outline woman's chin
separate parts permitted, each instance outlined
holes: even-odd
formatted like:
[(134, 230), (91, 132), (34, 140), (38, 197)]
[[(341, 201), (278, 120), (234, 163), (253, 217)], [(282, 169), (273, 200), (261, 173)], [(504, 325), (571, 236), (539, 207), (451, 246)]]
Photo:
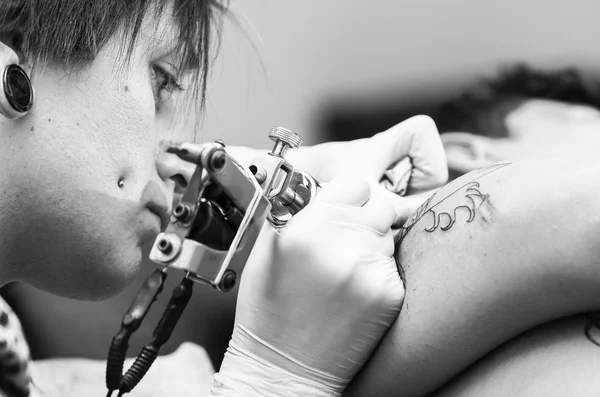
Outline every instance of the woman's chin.
[(78, 262), (77, 258), (55, 265), (55, 269), (62, 267), (62, 271), (55, 272), (51, 275), (46, 274), (42, 277), (29, 275), (24, 281), (52, 294), (73, 299), (89, 301), (98, 301), (107, 299), (121, 292), (133, 282), (140, 268), (142, 260), (142, 250), (138, 248), (136, 250), (130, 249), (125, 256), (121, 250), (119, 256), (107, 255), (101, 257), (91, 258), (84, 264)]
[[(38, 208), (38, 212), (22, 210), (10, 218), (14, 237), (8, 246), (12, 248), (7, 255), (11, 266), (9, 278), (15, 280), (21, 280), (53, 294), (69, 298), (94, 301), (108, 298), (120, 292), (132, 282), (137, 274), (142, 263), (143, 249), (158, 234), (160, 223), (158, 218), (139, 204), (98, 195), (91, 197), (79, 197), (70, 201), (65, 209), (57, 209), (49, 211)], [(88, 203), (94, 203), (93, 209)]]

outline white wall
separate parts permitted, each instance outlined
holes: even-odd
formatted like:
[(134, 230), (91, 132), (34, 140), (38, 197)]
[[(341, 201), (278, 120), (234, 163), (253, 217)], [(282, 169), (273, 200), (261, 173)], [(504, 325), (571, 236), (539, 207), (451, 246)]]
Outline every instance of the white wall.
[[(270, 142), (266, 136), (271, 125), (286, 126), (301, 134), (309, 144), (319, 141), (316, 121), (319, 109), (331, 99), (362, 96), (367, 107), (370, 99), (385, 93), (417, 88), (427, 91), (437, 90), (444, 85), (451, 89), (478, 75), (491, 74), (499, 62), (522, 60), (533, 62), (537, 66), (557, 66), (571, 63), (593, 71), (600, 63), (600, 24), (598, 20), (600, 0), (505, 0), (501, 1), (481, 0), (311, 0), (297, 1), (275, 0), (248, 0), (243, 3), (232, 1), (231, 5), (257, 45), (257, 53), (252, 49), (242, 31), (227, 23), (220, 57), (214, 69), (209, 90), (207, 117), (200, 138), (205, 141), (223, 137), (230, 144), (242, 144), (257, 147), (270, 147)], [(261, 70), (261, 59), (267, 72)]]

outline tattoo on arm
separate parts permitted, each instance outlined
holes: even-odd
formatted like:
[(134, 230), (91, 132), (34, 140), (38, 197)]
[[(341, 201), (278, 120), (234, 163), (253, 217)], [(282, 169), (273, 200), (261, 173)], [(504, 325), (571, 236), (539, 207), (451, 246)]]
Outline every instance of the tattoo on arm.
[[(455, 223), (457, 218), (457, 213), (459, 209), (466, 210), (468, 214), (467, 223), (472, 222), (475, 218), (477, 211), (486, 202), (491, 205), (488, 194), (483, 194), (480, 189), (480, 185), (477, 181), (484, 176), (507, 166), (512, 163), (500, 163), (478, 169), (470, 173), (468, 181), (458, 179), (446, 185), (443, 192), (436, 192), (430, 197), (414, 212), (400, 229), (400, 234), (396, 247), (398, 248), (407, 234), (423, 217), (428, 216), (433, 222), (423, 229), (430, 234), (437, 230), (446, 231), (450, 229)], [(462, 195), (465, 201), (449, 211), (443, 211), (441, 204), (447, 199), (455, 195)], [(398, 254), (394, 255), (399, 273), (406, 287), (407, 283), (404, 267), (403, 267)], [(485, 216), (482, 213), (482, 219), (486, 220)]]
[[(510, 164), (511, 163), (501, 163), (479, 169), (472, 172), (469, 181), (457, 180), (447, 185), (444, 193), (436, 192), (423, 204), (416, 210), (401, 228), (401, 235), (399, 243), (401, 243), (406, 234), (426, 215), (433, 220), (431, 224), (423, 230), (430, 233), (439, 230), (444, 231), (448, 230), (455, 224), (458, 210), (463, 209), (468, 212), (467, 224), (471, 222), (475, 219), (476, 211), (483, 203), (489, 200), (489, 195), (481, 192), (478, 180), (484, 176)], [(441, 209), (441, 205), (446, 199), (460, 194), (465, 201), (448, 212)]]
[[(477, 180), (490, 173), (510, 165), (510, 163), (500, 163), (478, 169), (470, 173), (468, 181), (458, 179), (446, 185), (443, 193), (436, 192), (430, 197), (414, 212), (400, 229), (400, 237), (396, 247), (399, 247), (406, 235), (421, 219), (427, 216), (431, 221), (423, 230), (431, 234), (437, 230), (446, 231), (452, 228), (457, 219), (457, 210), (462, 209), (467, 211), (466, 223), (472, 223), (483, 204), (489, 201), (489, 194), (481, 193), (480, 184)], [(600, 347), (600, 311), (586, 313), (587, 321), (583, 331), (586, 338), (596, 346)], [(441, 205), (446, 199), (459, 194), (464, 201), (450, 210), (443, 210)], [(396, 262), (400, 275), (406, 287), (405, 272), (398, 255), (395, 255)]]

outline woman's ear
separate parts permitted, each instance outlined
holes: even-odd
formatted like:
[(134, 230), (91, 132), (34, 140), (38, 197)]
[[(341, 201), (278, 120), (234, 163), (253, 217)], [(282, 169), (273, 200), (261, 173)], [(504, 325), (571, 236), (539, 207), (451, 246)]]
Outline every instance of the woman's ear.
[(0, 35), (0, 66), (2, 66), (1, 71), (7, 66), (11, 64), (19, 64), (19, 58), (17, 54), (14, 50), (11, 45), (7, 44), (7, 40), (3, 37), (7, 35)]
[(479, 168), (490, 165), (502, 160), (495, 156), (493, 139), (483, 136), (475, 134), (463, 132), (448, 132), (440, 135), (445, 149), (450, 173), (453, 179)]
[(14, 33), (0, 32), (0, 42), (11, 49), (16, 53), (20, 50), (21, 39), (22, 35)]

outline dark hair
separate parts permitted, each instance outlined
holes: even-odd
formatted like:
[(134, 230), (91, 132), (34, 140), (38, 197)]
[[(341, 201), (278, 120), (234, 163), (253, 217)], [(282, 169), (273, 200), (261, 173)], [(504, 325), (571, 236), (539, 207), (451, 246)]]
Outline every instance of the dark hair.
[(173, 4), (173, 18), (178, 28), (178, 50), (181, 57), (181, 70), (195, 69), (193, 84), (193, 92), (194, 98), (200, 97), (200, 108), (204, 107), (208, 72), (211, 61), (211, 45), (212, 29), (221, 29), (221, 21), (227, 10), (227, 4), (216, 0), (21, 0), (0, 0), (0, 34), (15, 33), (17, 41), (13, 44), (17, 53), (33, 65), (50, 63), (55, 63), (70, 69), (91, 63), (101, 49), (114, 34), (123, 31), (124, 41), (129, 43), (123, 54), (128, 58), (132, 53), (141, 28), (144, 17), (153, 12), (157, 16), (164, 12), (166, 5)]
[(507, 115), (527, 100), (535, 98), (582, 104), (600, 108), (600, 98), (597, 91), (597, 87), (590, 84), (573, 68), (568, 68), (545, 72), (533, 69), (524, 64), (517, 65), (503, 69), (496, 78), (483, 80), (472, 89), (441, 105), (433, 115), (440, 132), (460, 131), (484, 135), (495, 138), (505, 137), (509, 135), (505, 122)]

